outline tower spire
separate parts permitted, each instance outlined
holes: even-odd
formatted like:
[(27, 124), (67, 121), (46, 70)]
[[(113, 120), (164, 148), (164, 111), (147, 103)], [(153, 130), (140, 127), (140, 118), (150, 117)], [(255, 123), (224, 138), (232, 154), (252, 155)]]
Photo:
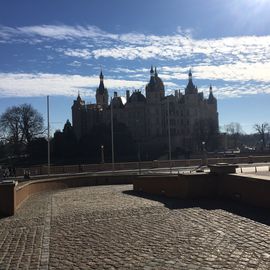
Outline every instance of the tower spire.
[(189, 80), (192, 80), (192, 76), (191, 67), (189, 70), (188, 77), (189, 75)]
[(98, 105), (107, 106), (108, 104), (108, 93), (107, 88), (105, 88), (103, 79), (104, 79), (103, 73), (101, 68), (100, 72), (100, 76), (99, 74), (100, 81), (99, 86), (96, 91), (96, 101)]
[(151, 65), (150, 74), (152, 78), (154, 75), (153, 65)]
[(100, 81), (103, 81), (104, 75), (103, 77), (102, 67), (100, 71), (100, 75), (99, 78), (100, 76)]

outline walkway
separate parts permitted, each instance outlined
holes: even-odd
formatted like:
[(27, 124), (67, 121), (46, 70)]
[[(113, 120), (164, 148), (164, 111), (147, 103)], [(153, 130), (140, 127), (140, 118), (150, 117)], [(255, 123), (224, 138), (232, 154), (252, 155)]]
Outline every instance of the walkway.
[(0, 269), (130, 269), (270, 269), (270, 217), (266, 211), (254, 209), (210, 201), (200, 202), (186, 202), (154, 197), (140, 197), (133, 193), (130, 184), (120, 186), (105, 186), (87, 187), (64, 190), (36, 195), (25, 202), (13, 217), (0, 219)]

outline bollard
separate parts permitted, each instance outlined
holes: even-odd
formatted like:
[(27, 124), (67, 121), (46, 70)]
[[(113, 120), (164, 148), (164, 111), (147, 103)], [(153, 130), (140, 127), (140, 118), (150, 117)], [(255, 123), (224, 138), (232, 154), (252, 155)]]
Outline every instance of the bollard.
[(241, 168), (241, 173), (243, 173), (242, 166)]
[(255, 165), (255, 173), (257, 173), (257, 167)]
[(0, 215), (6, 216), (10, 216), (14, 215), (16, 206), (16, 201), (15, 194), (16, 196), (15, 187), (17, 184), (17, 182), (16, 181), (6, 180), (7, 181), (2, 181), (0, 184)]

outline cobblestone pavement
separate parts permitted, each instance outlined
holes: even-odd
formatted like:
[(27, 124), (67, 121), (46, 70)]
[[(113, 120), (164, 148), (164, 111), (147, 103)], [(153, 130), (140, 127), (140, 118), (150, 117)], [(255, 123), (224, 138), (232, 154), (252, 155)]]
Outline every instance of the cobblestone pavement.
[[(132, 193), (130, 185), (108, 186), (86, 187), (40, 194), (32, 197), (22, 205), (14, 217), (0, 219), (0, 269), (172, 269), (270, 269), (270, 227), (262, 222), (258, 222), (256, 218), (251, 219), (238, 214), (223, 207), (213, 207), (214, 202), (209, 201), (205, 203), (179, 202), (169, 199), (142, 197)], [(247, 215), (254, 211), (246, 208)], [(263, 213), (265, 219), (269, 221), (267, 213)]]

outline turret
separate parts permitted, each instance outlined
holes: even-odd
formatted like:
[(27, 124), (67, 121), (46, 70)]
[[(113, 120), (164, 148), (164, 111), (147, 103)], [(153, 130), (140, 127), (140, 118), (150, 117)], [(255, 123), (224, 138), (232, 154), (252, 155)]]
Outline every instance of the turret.
[(100, 78), (100, 82), (99, 86), (96, 91), (96, 101), (97, 105), (102, 105), (100, 106), (107, 107), (108, 105), (108, 91), (106, 87), (105, 89), (104, 82), (104, 77), (102, 71), (103, 70), (101, 70), (99, 78)]
[(192, 78), (192, 73), (190, 68), (188, 75), (188, 82), (187, 86), (185, 90), (185, 94), (196, 94), (198, 93), (198, 89), (197, 88), (193, 83)]
[(217, 102), (216, 98), (214, 97), (212, 89), (212, 85), (210, 85), (209, 90), (208, 104), (216, 104)]
[(189, 70), (189, 75), (188, 73), (189, 79), (189, 81), (192, 81), (192, 73), (190, 68)]
[(82, 100), (80, 96), (80, 95), (79, 91), (78, 94), (77, 99), (73, 101), (72, 110), (72, 125), (74, 129), (75, 134), (77, 139), (80, 139), (83, 133), (83, 124), (82, 119), (85, 113), (85, 101)]
[(153, 77), (154, 77), (155, 74), (154, 73), (153, 66), (151, 66), (150, 72), (150, 76)]

